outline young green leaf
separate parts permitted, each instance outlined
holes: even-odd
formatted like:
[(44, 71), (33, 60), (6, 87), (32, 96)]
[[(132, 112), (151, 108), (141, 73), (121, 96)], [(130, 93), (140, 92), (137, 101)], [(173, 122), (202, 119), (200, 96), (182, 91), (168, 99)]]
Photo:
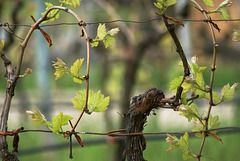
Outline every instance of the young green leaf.
[(94, 39), (92, 43), (91, 41), (91, 46), (93, 47), (97, 47), (99, 43), (99, 41), (95, 40)]
[(104, 97), (103, 93), (102, 95), (100, 89), (95, 95), (92, 91), (92, 95), (90, 95), (90, 100), (91, 100), (93, 101), (89, 103), (90, 108), (89, 106), (89, 108), (90, 112), (94, 112), (93, 111), (97, 112), (101, 112), (106, 110), (108, 105), (109, 105), (110, 99), (109, 95), (108, 97)]
[[(195, 127), (191, 130), (194, 132), (199, 131), (201, 131), (205, 130), (205, 122), (204, 125), (198, 120), (197, 120), (193, 122)], [(195, 133), (195, 136), (201, 138), (203, 137), (204, 133)]]
[(84, 61), (84, 59), (77, 59), (72, 66), (71, 65), (70, 71), (72, 75), (76, 76), (79, 71), (80, 67), (81, 69), (82, 64)]
[(167, 7), (169, 7), (177, 3), (179, 2), (176, 0), (164, 0), (166, 1), (162, 0), (164, 1), (161, 0), (160, 1), (164, 2), (164, 6)]
[[(47, 16), (48, 16), (48, 19), (45, 21), (42, 22), (44, 23), (48, 21), (54, 21), (55, 17), (57, 20), (59, 17), (59, 9), (54, 9), (50, 11)], [(52, 8), (53, 4), (49, 2), (45, 2), (46, 8), (47, 11), (51, 6)], [(44, 14), (43, 12), (42, 15)]]
[(82, 64), (84, 61), (84, 59), (77, 59), (71, 67), (70, 70), (70, 75), (73, 76), (73, 80), (76, 84), (77, 83), (81, 84), (83, 79), (81, 74), (79, 73), (80, 67), (81, 69)]
[(106, 36), (103, 41), (105, 48), (106, 48), (113, 45), (115, 42), (115, 41), (114, 37), (110, 35), (106, 35)]
[(191, 69), (191, 73), (193, 74), (194, 79), (195, 79), (197, 84), (200, 89), (203, 89), (205, 85), (204, 78), (203, 79), (203, 74), (202, 74), (206, 69), (207, 67), (206, 66), (200, 67), (199, 67), (197, 63), (189, 63)]
[(1, 40), (0, 49), (0, 53), (1, 53), (5, 45), (5, 40), (3, 39)]
[(183, 93), (185, 93), (192, 89), (194, 88), (192, 87), (194, 87), (196, 83), (195, 82), (191, 77), (187, 76), (186, 78), (185, 76), (185, 80), (182, 85), (183, 91)]
[(168, 134), (167, 135), (168, 137), (166, 138), (166, 142), (170, 144), (170, 146), (167, 151), (174, 150), (172, 149), (179, 148), (183, 155), (183, 158), (184, 160), (189, 159), (196, 157), (196, 155), (195, 155), (190, 151), (189, 144), (189, 137), (187, 132), (182, 136), (181, 136), (179, 140), (176, 136), (172, 136)]
[(214, 5), (213, 0), (204, 0), (205, 4), (209, 6), (209, 7), (213, 7)]
[(100, 23), (97, 30), (97, 37), (99, 40), (103, 40), (106, 35), (106, 28), (105, 24), (102, 24)]
[(184, 116), (188, 119), (189, 123), (192, 119), (197, 120), (199, 117), (200, 119), (200, 114), (196, 104), (192, 104), (190, 105), (192, 106), (186, 105), (182, 108), (181, 106), (180, 111), (180, 115)]
[(182, 136), (180, 137), (179, 144), (179, 148), (183, 154), (188, 154), (189, 150), (189, 136), (187, 132)]
[[(218, 117), (217, 115), (213, 117), (210, 115), (209, 120), (209, 129), (214, 129), (219, 128), (221, 123), (220, 123), (219, 119), (219, 115)], [(215, 131), (210, 131), (215, 134), (217, 132)]]
[(220, 4), (215, 10), (207, 12), (210, 13), (219, 13), (220, 19), (222, 20), (226, 20), (230, 19), (230, 16), (229, 11), (227, 7), (229, 7), (233, 4), (232, 3), (230, 0), (226, 0)]
[(160, 14), (164, 14), (167, 8), (177, 3), (179, 1), (175, 0), (157, 0), (157, 2), (153, 4), (156, 6), (156, 7), (160, 9), (162, 13)]
[(186, 154), (183, 154), (183, 160), (192, 159), (198, 157), (191, 152), (190, 152)]
[(102, 24), (100, 23), (97, 30), (97, 35), (95, 39), (93, 39), (91, 43), (92, 47), (97, 47), (99, 43), (99, 41), (103, 41), (105, 48), (106, 48), (113, 45), (115, 42), (115, 40), (113, 36), (114, 36), (119, 32), (119, 28), (114, 28), (107, 32), (106, 33), (106, 28), (105, 24)]
[(73, 119), (74, 118), (68, 115), (64, 115), (61, 111), (60, 114), (55, 116), (55, 117), (52, 118), (52, 131), (57, 134), (60, 134), (61, 130), (60, 132), (61, 127), (68, 124), (68, 121)]
[(173, 136), (169, 134), (167, 134), (166, 142), (170, 144), (170, 147), (166, 150), (169, 151), (175, 149), (179, 147), (179, 139), (175, 136)]
[(164, 10), (164, 6), (161, 4), (163, 3), (157, 2), (153, 4), (158, 8), (163, 11)]
[(229, 12), (229, 10), (225, 7), (221, 8), (219, 10), (219, 15), (221, 20), (227, 20), (231, 18)]
[(107, 35), (114, 36), (120, 31), (119, 28), (114, 28), (110, 30), (107, 32)]
[(178, 87), (181, 83), (183, 78), (183, 76), (178, 76), (180, 77), (176, 78), (170, 82), (170, 90), (169, 88), (170, 91), (178, 88)]
[(65, 4), (71, 6), (73, 6), (75, 9), (77, 6), (81, 6), (80, 5), (81, 0), (63, 0), (61, 1), (60, 2), (60, 3)]
[(37, 126), (43, 125), (43, 124), (47, 126), (48, 127), (50, 126), (50, 122), (47, 121), (44, 115), (40, 112), (38, 108), (36, 108), (37, 111), (35, 112), (26, 110), (26, 113), (30, 115), (33, 123)]
[[(105, 96), (101, 94), (101, 91), (99, 91), (96, 93), (94, 93), (91, 89), (89, 92), (88, 107), (89, 113), (92, 113), (93, 111), (97, 112), (101, 112), (106, 110), (108, 105), (109, 105), (110, 97), (103, 97)], [(76, 96), (72, 99), (73, 104), (76, 109), (83, 110), (83, 108), (85, 104), (86, 90), (84, 90), (76, 92)]]
[(235, 90), (239, 87), (239, 83), (235, 83), (231, 86), (231, 88), (229, 84), (226, 85), (222, 88), (221, 93), (221, 101), (229, 101), (233, 99), (233, 97)]
[(219, 6), (219, 8), (228, 7), (230, 7), (232, 4), (231, 0), (226, 0), (222, 2)]
[(83, 110), (84, 105), (85, 103), (86, 91), (84, 90), (80, 90), (82, 91), (77, 91), (76, 94), (76, 96), (71, 100), (74, 106), (74, 108), (81, 110)]
[(55, 76), (55, 80), (59, 79), (60, 78), (66, 73), (67, 69), (67, 65), (59, 58), (57, 58), (58, 61), (57, 62), (51, 61), (54, 63), (52, 65), (55, 69), (56, 70), (54, 74)]
[(81, 75), (78, 76), (80, 77), (73, 77), (73, 80), (75, 83), (82, 84), (82, 80), (83, 80)]
[(188, 100), (187, 102), (188, 98), (186, 97), (186, 93), (182, 93), (181, 98), (181, 104), (186, 105), (188, 104)]
[[(220, 99), (217, 92), (212, 92), (212, 97), (214, 102), (220, 101), (218, 100)], [(210, 100), (210, 93), (204, 92), (203, 98), (205, 98), (209, 100)]]
[(240, 41), (240, 30), (234, 30), (233, 37), (232, 41), (233, 40), (234, 41)]

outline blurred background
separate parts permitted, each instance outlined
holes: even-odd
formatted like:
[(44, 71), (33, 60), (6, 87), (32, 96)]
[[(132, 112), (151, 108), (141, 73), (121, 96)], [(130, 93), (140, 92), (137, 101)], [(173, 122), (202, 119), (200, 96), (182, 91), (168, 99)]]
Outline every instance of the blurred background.
[[(175, 92), (169, 92), (169, 82), (183, 73), (183, 69), (177, 64), (180, 60), (175, 47), (162, 21), (156, 20), (145, 23), (134, 23), (118, 22), (105, 24), (108, 29), (119, 27), (120, 31), (117, 35), (115, 45), (107, 49), (101, 44), (96, 48), (91, 48), (90, 88), (95, 91), (101, 90), (104, 95), (111, 98), (109, 108), (106, 112), (84, 115), (76, 131), (85, 132), (105, 132), (123, 128), (124, 120), (122, 116), (128, 110), (130, 98), (145, 92), (152, 87), (162, 89), (167, 97), (173, 96)], [(80, 112), (73, 107), (71, 100), (77, 91), (85, 88), (85, 84), (80, 85), (73, 83), (72, 78), (65, 76), (58, 80), (54, 80), (52, 61), (57, 61), (57, 56), (70, 66), (78, 58), (86, 58), (86, 52), (85, 39), (80, 37), (81, 29), (76, 25), (58, 25), (41, 28), (48, 33), (54, 43), (49, 49), (48, 44), (39, 31), (35, 31), (31, 38), (25, 52), (22, 73), (28, 68), (34, 70), (32, 74), (18, 81), (10, 112), (8, 130), (16, 129), (22, 126), (26, 129), (45, 129), (45, 127), (35, 127), (25, 112), (27, 110), (33, 110), (37, 107), (50, 121), (53, 116), (62, 112), (73, 116), (75, 122)], [(159, 17), (155, 14), (158, 10), (154, 5), (154, 1), (138, 0), (94, 0), (90, 1), (82, 0), (80, 7), (73, 9), (81, 18), (85, 22), (109, 21), (118, 19), (140, 21), (150, 20)], [(215, 31), (219, 46), (217, 50), (217, 68), (214, 81), (214, 90), (220, 92), (221, 88), (228, 83), (232, 84), (240, 81), (240, 43), (232, 41), (234, 29), (240, 29), (240, 21), (232, 21), (230, 22), (216, 22), (221, 31)], [(69, 154), (69, 141), (61, 137), (46, 133), (25, 133), (20, 135), (19, 154), (19, 160), (45, 160), (51, 158), (61, 161), (68, 160)], [(191, 56), (197, 56), (199, 65), (208, 67), (204, 74), (205, 82), (209, 85), (212, 59), (212, 39), (206, 23), (201, 22), (183, 21), (185, 27), (175, 25), (185, 53), (190, 62)], [(74, 160), (96, 161), (94, 160), (115, 161), (120, 160), (122, 152), (122, 142), (107, 137), (90, 135), (81, 135), (85, 147), (81, 148), (79, 144), (74, 144), (73, 152)], [(38, 20), (46, 7), (44, 1), (36, 0), (0, 0), (0, 22), (12, 24), (33, 24), (29, 15), (33, 15)], [(203, 150), (204, 160), (210, 160), (207, 156), (219, 161), (229, 160), (234, 161), (239, 161), (240, 133), (235, 131), (231, 131), (227, 133), (220, 133), (223, 144), (211, 137), (208, 138)], [(160, 109), (155, 111), (157, 115), (149, 116), (144, 132), (178, 132), (189, 131), (193, 125), (188, 120), (172, 110)], [(182, 160), (181, 152), (177, 150), (166, 152), (169, 146), (165, 141), (165, 136), (147, 137), (147, 148), (144, 152), (145, 159), (152, 161), (165, 160)], [(2, 26), (0, 30), (0, 38), (6, 40), (5, 54), (11, 60), (13, 65), (16, 66), (22, 40), (13, 35), (24, 38), (30, 28), (26, 26), (10, 26), (11, 30)], [(220, 115), (221, 127), (228, 126), (240, 126), (240, 92), (237, 90), (233, 101), (223, 103), (213, 108), (212, 115)], [(180, 1), (177, 5), (169, 8), (167, 15), (182, 19), (204, 19), (201, 13), (188, 1)], [(4, 64), (0, 60), (0, 106), (2, 110), (6, 87), (5, 70)], [(240, 18), (240, 1), (232, 0), (233, 4), (230, 8), (231, 19)], [(77, 22), (72, 16), (60, 11), (60, 18), (52, 23), (64, 23)], [(193, 153), (198, 153), (202, 139), (193, 138), (190, 141)], [(95, 38), (98, 24), (86, 25), (91, 38)], [(205, 114), (204, 110), (208, 107), (208, 101), (197, 101), (200, 111)], [(210, 10), (204, 3), (200, 3), (206, 10)], [(223, 1), (214, 0), (216, 6)], [(218, 15), (212, 15), (212, 19), (219, 19)], [(12, 138), (8, 137), (10, 150)], [(48, 0), (54, 4), (58, 4), (58, 1)], [(85, 72), (86, 61), (81, 72)]]

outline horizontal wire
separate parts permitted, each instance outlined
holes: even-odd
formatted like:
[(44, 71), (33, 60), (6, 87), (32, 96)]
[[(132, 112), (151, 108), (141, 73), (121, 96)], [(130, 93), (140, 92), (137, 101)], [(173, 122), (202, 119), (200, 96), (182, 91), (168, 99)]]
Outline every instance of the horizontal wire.
[[(147, 20), (142, 21), (126, 20), (119, 19), (119, 20), (106, 21), (88, 22), (83, 22), (83, 25), (96, 25), (100, 23), (105, 23), (105, 24), (121, 22), (125, 23), (140, 24), (149, 23), (153, 21), (158, 21), (163, 19), (160, 17), (156, 18), (154, 18)], [(8, 27), (9, 31), (10, 30), (12, 31), (10, 32), (4, 29), (5, 31), (11, 34), (12, 34), (19, 39), (23, 40), (24, 39), (14, 33), (14, 31), (9, 28), (15, 26), (22, 27), (32, 27), (32, 25), (24, 24), (10, 24), (7, 22), (3, 23), (0, 23), (0, 27)], [(61, 23), (47, 24), (39, 25), (39, 27), (47, 27), (58, 26), (69, 25), (67, 26), (75, 25), (79, 25), (79, 23), (75, 23), (71, 22), (69, 23)], [(177, 21), (188, 22), (208, 22), (210, 21), (206, 19), (194, 20), (196, 19), (176, 19)], [(216, 21), (216, 22), (223, 21), (227, 22), (228, 21), (240, 21), (240, 19), (238, 18), (236, 19), (223, 20), (217, 19), (211, 19), (211, 22)]]
[[(162, 132), (144, 133), (117, 133), (119, 134), (107, 132), (106, 133), (92, 132), (71, 132), (71, 134), (77, 134), (94, 135), (99, 135), (116, 136), (128, 136), (145, 135), (164, 135), (168, 134), (177, 135), (181, 135), (185, 134), (186, 132)], [(201, 133), (213, 131), (217, 131), (232, 130), (239, 130), (240, 132), (240, 127), (236, 126), (238, 127), (224, 127), (213, 129), (198, 131), (191, 131), (187, 132), (189, 134)], [(8, 133), (15, 134), (19, 133), (34, 132), (49, 133), (53, 133), (52, 131), (48, 130), (18, 130), (20, 131), (12, 132), (6, 132)], [(2, 135), (1, 132), (0, 135)]]
[[(158, 18), (154, 18), (147, 20), (142, 21), (128, 20), (124, 20), (120, 19), (121, 20), (104, 21), (90, 22), (86, 22), (83, 24), (89, 25), (93, 25), (101, 23), (118, 23), (116, 22), (132, 23), (139, 24), (144, 23), (148, 23), (153, 21), (162, 20), (162, 18), (160, 17)], [(38, 27), (46, 27), (53, 26), (70, 25), (78, 25), (78, 23), (74, 23), (70, 22), (71, 23), (59, 23), (51, 24), (41, 25)], [(177, 19), (175, 20), (186, 22), (206, 22), (206, 19)], [(211, 19), (211, 21), (218, 21), (216, 22), (222, 21), (226, 21), (224, 22), (231, 21), (240, 21), (240, 18), (236, 18), (236, 19), (223, 20), (219, 19)], [(14, 26), (27, 27), (31, 27), (31, 25), (25, 24), (9, 24), (9, 26)], [(4, 27), (8, 25), (4, 25), (7, 23), (5, 23), (0, 23), (0, 27), (2, 27), (2, 26)]]

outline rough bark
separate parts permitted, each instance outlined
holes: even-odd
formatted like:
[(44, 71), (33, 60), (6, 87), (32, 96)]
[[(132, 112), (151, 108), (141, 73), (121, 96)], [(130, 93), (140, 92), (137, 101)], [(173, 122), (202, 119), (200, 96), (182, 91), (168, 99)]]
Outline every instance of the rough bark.
[[(4, 55), (5, 54), (1, 53), (1, 58), (3, 59), (6, 69), (6, 76), (8, 80), (7, 85), (6, 95), (2, 111), (0, 121), (0, 131), (3, 132), (7, 132), (7, 124), (9, 113), (11, 103), (14, 92), (15, 84), (10, 84), (12, 83), (14, 78), (15, 78), (15, 74), (11, 63)], [(2, 161), (16, 161), (18, 160), (15, 154), (10, 153), (8, 150), (8, 144), (6, 138), (6, 136), (0, 135), (0, 148), (2, 157)]]
[[(135, 133), (142, 133), (145, 122), (146, 124), (147, 117), (150, 113), (152, 109), (163, 106), (164, 105), (161, 101), (164, 96), (163, 92), (162, 91), (155, 88), (152, 88), (143, 94), (141, 94), (132, 98), (132, 102), (130, 106), (129, 110), (126, 116), (126, 134)], [(122, 157), (122, 161), (123, 159), (124, 161), (126, 156), (128, 161), (145, 161), (145, 160), (143, 156), (143, 151), (146, 147), (146, 143), (145, 139), (143, 135), (130, 135), (126, 136), (125, 146), (125, 150)]]

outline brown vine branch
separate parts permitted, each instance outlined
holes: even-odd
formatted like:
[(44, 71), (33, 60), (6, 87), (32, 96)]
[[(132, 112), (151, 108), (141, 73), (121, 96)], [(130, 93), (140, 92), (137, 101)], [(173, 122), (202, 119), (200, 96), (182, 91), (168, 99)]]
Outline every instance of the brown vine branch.
[[(0, 120), (0, 131), (2, 132), (6, 132), (7, 130), (7, 124), (9, 113), (11, 103), (14, 92), (15, 85), (13, 86), (11, 85), (16, 75), (15, 74), (14, 69), (11, 62), (8, 58), (7, 59), (2, 51), (1, 52), (1, 58), (3, 61), (5, 65), (6, 71), (5, 77), (7, 78), (7, 86), (5, 98), (3, 107)], [(8, 152), (8, 144), (6, 139), (6, 135), (0, 135), (0, 140), (1, 146), (0, 148), (3, 160), (10, 160), (8, 159), (14, 160), (18, 160), (15, 154)]]
[[(34, 30), (36, 29), (40, 29), (39, 26), (42, 22), (48, 19), (47, 14), (52, 10), (56, 9), (64, 11), (74, 16), (78, 21), (79, 22), (81, 22), (81, 20), (77, 14), (71, 10), (67, 8), (59, 6), (55, 6), (51, 7), (43, 14), (41, 18), (32, 25), (25, 38), (24, 41), (20, 44), (21, 48), (21, 52), (20, 52), (17, 66), (16, 73), (14, 71), (12, 65), (10, 61), (7, 61), (6, 57), (1, 52), (1, 57), (3, 60), (5, 64), (6, 68), (6, 76), (8, 80), (7, 83), (7, 88), (6, 95), (2, 112), (1, 117), (0, 131), (2, 132), (6, 132), (7, 130), (7, 123), (10, 107), (16, 84), (17, 81), (20, 75), (22, 64), (25, 49)], [(82, 116), (84, 111), (87, 111), (88, 94), (89, 90), (89, 78), (90, 56), (90, 44), (88, 34), (85, 28), (85, 25), (81, 25), (79, 26), (83, 28), (82, 29), (87, 40), (86, 39), (87, 47), (87, 61), (86, 82), (87, 82), (86, 89), (86, 98), (85, 107), (74, 126), (73, 125), (72, 131), (74, 131), (80, 120)], [(8, 145), (6, 140), (6, 136), (0, 135), (2, 158), (4, 160), (18, 160), (16, 156), (8, 152)], [(15, 142), (15, 143), (17, 143), (18, 138), (16, 135)], [(17, 150), (17, 144), (16, 144), (15, 145), (15, 150)], [(46, 36), (45, 33), (44, 36)]]
[(169, 24), (168, 21), (169, 18), (165, 15), (163, 15), (165, 14), (161, 15), (166, 27), (172, 38), (175, 44), (177, 49), (176, 50), (179, 54), (180, 57), (183, 64), (184, 70), (184, 75), (183, 79), (181, 83), (177, 89), (176, 96), (173, 101), (173, 105), (176, 104), (175, 106), (176, 108), (178, 103), (179, 105), (179, 100), (181, 97), (181, 96), (183, 89), (181, 86), (184, 81), (186, 77), (190, 75), (190, 71), (186, 57), (181, 45), (181, 44), (175, 32), (174, 25), (175, 24)]
[[(213, 104), (214, 106), (212, 90), (213, 86), (214, 77), (214, 73), (216, 69), (216, 48), (218, 45), (216, 41), (216, 37), (213, 28), (214, 27), (216, 28), (214, 24), (210, 22), (212, 21), (210, 17), (206, 14), (205, 10), (194, 0), (190, 0), (201, 12), (206, 19), (210, 29), (212, 37), (213, 47), (213, 56), (212, 65), (210, 81), (210, 86), (209, 90), (210, 96), (209, 106), (206, 118), (206, 123), (205, 130), (208, 130), (208, 124), (211, 111)], [(197, 156), (199, 161), (201, 160), (201, 156), (203, 148), (206, 138), (209, 135), (205, 132), (203, 137), (199, 152)], [(220, 30), (219, 28), (218, 30)]]

